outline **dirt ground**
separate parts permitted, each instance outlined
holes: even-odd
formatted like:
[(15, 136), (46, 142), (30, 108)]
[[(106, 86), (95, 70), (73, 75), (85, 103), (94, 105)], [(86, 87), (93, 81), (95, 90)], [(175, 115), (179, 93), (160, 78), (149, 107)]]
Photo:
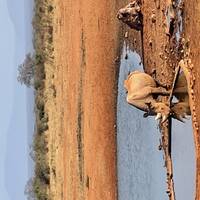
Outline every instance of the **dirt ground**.
[[(52, 199), (77, 200), (81, 199), (102, 200), (102, 199), (111, 200), (117, 199), (116, 157), (116, 104), (118, 64), (120, 52), (119, 51), (121, 43), (119, 37), (119, 32), (120, 24), (116, 19), (116, 15), (119, 5), (114, 1), (109, 0), (103, 2), (99, 0), (95, 1), (90, 0), (82, 1), (69, 1), (55, 0), (54, 23), (54, 70), (46, 64), (46, 84), (47, 110), (49, 118), (49, 128), (48, 133), (49, 147), (50, 177), (50, 195)], [(54, 88), (50, 87), (53, 83)]]
[(200, 121), (200, 105), (198, 100), (200, 97), (200, 81), (199, 83), (200, 71), (199, 65), (200, 51), (199, 45), (200, 37), (200, 2), (198, 1), (191, 2), (189, 1), (185, 1), (185, 14), (184, 18), (185, 22), (185, 37), (189, 42), (190, 55), (189, 56), (191, 60), (191, 62), (194, 67), (193, 74), (195, 78), (194, 87), (194, 108), (191, 109), (193, 109), (195, 114), (192, 120), (196, 122), (196, 126), (195, 127), (193, 122), (194, 129), (197, 131), (194, 131), (194, 137), (196, 149), (196, 164), (197, 168), (196, 173), (196, 196), (195, 200), (199, 200), (200, 198), (200, 131), (199, 127)]
[[(174, 74), (173, 73), (178, 61), (182, 58), (180, 55), (175, 56), (177, 51), (174, 45), (173, 37), (169, 37), (166, 33), (168, 29), (168, 25), (166, 22), (166, 11), (171, 1), (154, 1), (154, 3), (147, 1), (142, 1), (142, 7), (144, 15), (143, 24), (144, 22), (144, 29), (143, 33), (144, 43), (144, 63), (146, 67), (146, 71), (150, 74), (162, 85), (168, 87), (172, 82)], [(200, 84), (198, 80), (200, 76), (200, 68), (198, 67), (200, 51), (198, 43), (200, 39), (200, 25), (200, 2), (196, 1), (184, 1), (183, 7), (179, 6), (183, 8), (183, 31), (181, 35), (188, 44), (189, 49), (187, 49), (188, 54), (186, 59), (190, 59), (191, 64), (190, 64), (189, 68), (191, 68), (190, 79), (190, 85), (193, 86), (189, 89), (190, 97), (190, 104), (192, 113), (193, 129), (194, 140), (196, 149), (196, 195), (195, 200), (200, 200), (200, 138), (199, 134), (200, 132), (199, 128), (200, 120), (200, 105), (198, 102), (200, 95)], [(151, 20), (153, 16), (154, 20)]]
[[(54, 23), (54, 68), (50, 65), (46, 64), (45, 69), (46, 76), (45, 89), (47, 106), (46, 106), (49, 118), (49, 130), (47, 131), (49, 148), (50, 178), (50, 195), (52, 199), (75, 200), (83, 199), (98, 200), (117, 200), (116, 153), (116, 110), (117, 82), (118, 68), (120, 52), (124, 30), (116, 18), (116, 14), (119, 8), (123, 7), (127, 2), (121, 1), (113, 1), (109, 0), (101, 2), (100, 0), (70, 1), (55, 0)], [(160, 84), (169, 87), (173, 78), (173, 72), (176, 62), (169, 63), (173, 55), (167, 53), (169, 48), (173, 47), (173, 43), (169, 43), (168, 38), (165, 33), (166, 28), (166, 24), (163, 25), (164, 16), (161, 8), (166, 6), (166, 4), (157, 5), (159, 1), (155, 1), (153, 4), (148, 1), (143, 1), (144, 23), (144, 65), (148, 66), (145, 70), (155, 78)], [(194, 19), (200, 19), (199, 10), (200, 6), (193, 8), (191, 2), (186, 2), (186, 15), (190, 16), (194, 9), (194, 16), (197, 16), (190, 21), (186, 16), (185, 34), (191, 41), (191, 51), (192, 61), (195, 67), (195, 75), (197, 78), (200, 74), (200, 70), (197, 66), (199, 53), (198, 46), (198, 39), (199, 35), (195, 35), (195, 40), (191, 37), (195, 27), (198, 34), (200, 27), (194, 25), (200, 21)], [(200, 139), (196, 133), (195, 137), (197, 153), (197, 195), (196, 200), (200, 199), (199, 195), (200, 191), (199, 170), (200, 161), (199, 156), (200, 146)], [(130, 31), (132, 39), (131, 44), (141, 53), (141, 47), (140, 32)], [(200, 96), (200, 86), (197, 82), (194, 87), (196, 98)], [(152, 14), (157, 14), (156, 23), (152, 21)], [(196, 101), (196, 113), (200, 113), (200, 107)], [(197, 120), (200, 124), (200, 115), (197, 115)]]

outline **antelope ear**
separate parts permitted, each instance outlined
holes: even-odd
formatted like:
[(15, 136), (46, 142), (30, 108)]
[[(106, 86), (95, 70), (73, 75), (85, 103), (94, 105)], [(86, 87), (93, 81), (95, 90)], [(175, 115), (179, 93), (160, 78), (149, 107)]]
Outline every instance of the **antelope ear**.
[(185, 117), (180, 117), (182, 116), (175, 113), (171, 113), (173, 114), (171, 116), (175, 119), (183, 123), (184, 123), (186, 122), (182, 119)]
[(124, 86), (126, 89), (127, 91), (128, 89), (128, 81), (126, 80), (124, 80)]

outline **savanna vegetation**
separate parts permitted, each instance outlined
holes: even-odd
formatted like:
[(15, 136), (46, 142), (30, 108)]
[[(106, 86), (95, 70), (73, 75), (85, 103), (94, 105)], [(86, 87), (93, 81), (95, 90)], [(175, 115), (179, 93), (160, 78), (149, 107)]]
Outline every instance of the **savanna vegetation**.
[(47, 157), (48, 151), (48, 146), (47, 139), (46, 130), (48, 130), (48, 116), (45, 110), (45, 65), (49, 64), (53, 66), (53, 44), (52, 46), (53, 38), (53, 0), (35, 0), (34, 14), (32, 23), (33, 27), (33, 35), (34, 55), (27, 54), (27, 55), (23, 63), (18, 67), (19, 73), (18, 80), (29, 87), (32, 86), (34, 87), (35, 95), (35, 112), (36, 120), (34, 138), (32, 150), (31, 155), (35, 162), (35, 167), (34, 176), (28, 182), (25, 191), (28, 199), (41, 200), (50, 200), (48, 193), (50, 181), (50, 171)]

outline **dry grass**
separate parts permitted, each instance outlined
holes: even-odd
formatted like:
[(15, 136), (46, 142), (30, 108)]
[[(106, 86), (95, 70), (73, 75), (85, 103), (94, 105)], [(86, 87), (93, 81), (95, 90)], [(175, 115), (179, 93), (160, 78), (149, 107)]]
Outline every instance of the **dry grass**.
[(49, 200), (50, 198), (48, 194), (50, 179), (50, 170), (47, 156), (48, 152), (48, 143), (47, 141), (46, 130), (48, 130), (48, 116), (45, 107), (45, 97), (44, 93), (45, 89), (45, 67), (46, 63), (51, 64), (53, 68), (53, 44), (52, 46), (53, 38), (53, 28), (52, 24), (54, 7), (53, 9), (53, 0), (35, 0), (34, 16), (32, 23), (34, 31), (33, 43), (35, 52), (35, 64), (34, 77), (35, 99), (35, 108), (36, 122), (34, 139), (33, 144), (33, 153), (35, 164), (35, 169), (34, 176), (32, 180), (31, 190), (35, 199), (40, 200)]

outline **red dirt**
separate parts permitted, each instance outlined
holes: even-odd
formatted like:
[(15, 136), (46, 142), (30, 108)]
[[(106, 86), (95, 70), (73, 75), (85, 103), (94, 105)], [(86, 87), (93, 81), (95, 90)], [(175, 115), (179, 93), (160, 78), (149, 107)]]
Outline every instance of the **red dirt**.
[[(97, 0), (75, 1), (69, 1), (55, 0), (54, 35), (55, 69), (46, 66), (46, 87), (49, 89), (53, 81), (56, 91), (56, 97), (52, 99), (47, 90), (47, 103), (49, 119), (49, 159), (51, 171), (51, 175), (50, 194), (53, 199), (76, 200), (82, 199), (99, 200), (113, 200), (117, 199), (116, 154), (116, 106), (117, 84), (118, 64), (120, 53), (121, 40), (123, 36), (120, 27), (120, 22), (117, 21), (116, 16), (117, 10), (127, 3), (120, 0), (120, 4), (110, 0), (104, 1)], [(167, 2), (156, 1), (152, 2), (143, 0), (144, 26), (143, 34), (144, 38), (144, 59), (145, 69), (149, 74), (153, 73), (154, 78), (161, 84), (168, 87), (172, 84), (174, 69), (177, 62), (173, 55), (169, 53), (169, 48), (173, 46), (173, 42), (169, 42), (169, 38), (166, 34), (166, 29), (165, 18), (163, 10), (167, 7)], [(186, 37), (190, 38), (191, 59), (195, 67), (195, 76), (199, 78), (200, 72), (200, 68), (198, 68), (198, 56), (200, 51), (198, 46), (200, 27), (196, 26), (200, 18), (199, 10), (200, 6), (196, 4), (194, 9), (194, 2), (186, 2), (186, 16), (193, 16), (192, 12), (195, 10), (193, 20), (186, 19), (185, 31)], [(196, 134), (197, 164), (197, 195), (196, 200), (200, 199), (200, 176), (199, 171), (200, 161), (199, 157), (200, 153), (200, 138)], [(138, 50), (141, 55), (141, 46), (140, 33), (135, 31), (130, 31), (131, 44)], [(200, 97), (200, 86), (196, 82), (195, 89), (196, 98)], [(152, 14), (156, 14), (156, 21), (152, 22)], [(196, 103), (197, 113), (200, 113), (200, 106)], [(197, 115), (197, 119), (200, 124), (200, 115)], [(195, 38), (192, 37), (195, 32)]]
[(119, 28), (120, 24), (116, 19), (116, 14), (119, 7), (116, 3), (110, 0), (103, 2), (99, 0), (95, 1), (90, 0), (82, 1), (65, 1), (57, 0), (55, 4), (56, 5), (55, 14), (54, 48), (55, 56), (55, 69), (47, 69), (47, 74), (54, 70), (54, 83), (56, 90), (56, 96), (55, 100), (49, 100), (49, 114), (50, 119), (49, 124), (50, 141), (49, 145), (51, 150), (50, 156), (51, 171), (55, 171), (51, 176), (50, 193), (53, 199), (76, 200), (83, 199), (100, 200), (104, 199), (109, 200), (117, 199), (116, 157), (116, 106), (118, 63), (120, 41), (119, 36)]

